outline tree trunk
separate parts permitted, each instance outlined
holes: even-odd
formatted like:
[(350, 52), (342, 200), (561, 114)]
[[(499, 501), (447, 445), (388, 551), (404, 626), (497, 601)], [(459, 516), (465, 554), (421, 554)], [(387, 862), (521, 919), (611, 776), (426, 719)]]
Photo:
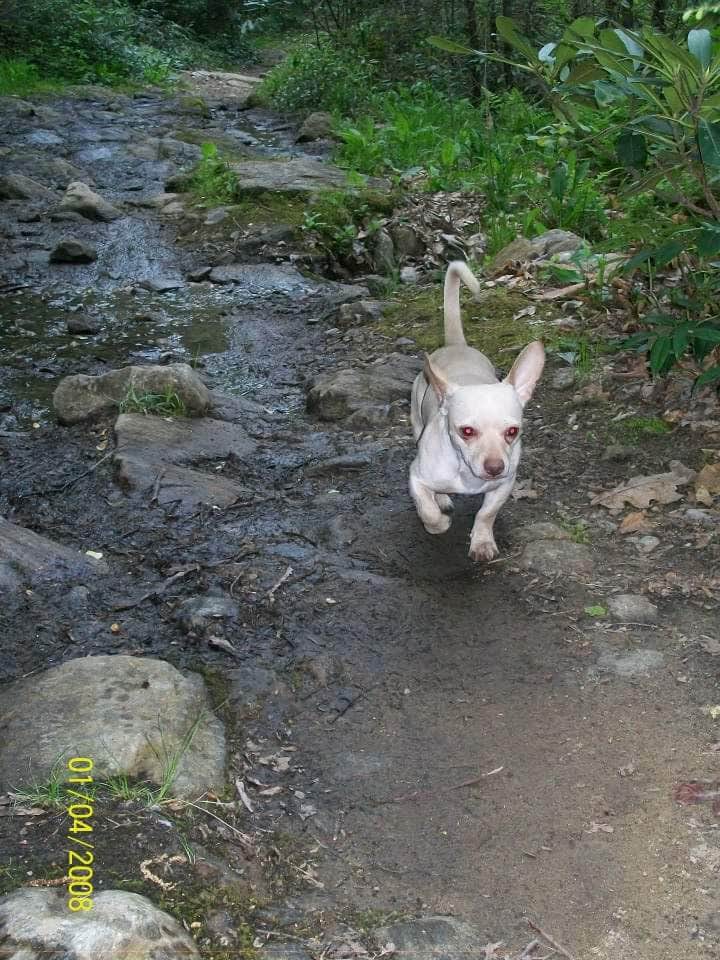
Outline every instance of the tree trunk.
[[(466, 29), (469, 41), (469, 45), (473, 50), (477, 50), (481, 49), (481, 45), (478, 27), (477, 6), (476, 0), (465, 0), (466, 18)], [(480, 97), (482, 88), (482, 79), (479, 61), (472, 59), (469, 70), (472, 93), (474, 97)]]
[(660, 31), (665, 31), (666, 27), (667, 7), (667, 0), (653, 0), (652, 13), (652, 24)]

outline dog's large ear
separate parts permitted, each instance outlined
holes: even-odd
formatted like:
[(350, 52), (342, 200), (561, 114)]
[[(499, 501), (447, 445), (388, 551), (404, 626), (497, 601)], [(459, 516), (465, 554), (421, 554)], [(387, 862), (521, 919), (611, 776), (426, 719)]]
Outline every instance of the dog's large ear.
[(514, 388), (523, 406), (528, 402), (532, 395), (543, 370), (545, 361), (545, 353), (543, 345), (540, 341), (534, 341), (524, 348), (515, 361), (506, 379)]
[(433, 364), (429, 355), (425, 354), (424, 375), (429, 385), (431, 385), (435, 392), (439, 402), (442, 403), (447, 397), (450, 391), (450, 384), (443, 374)]

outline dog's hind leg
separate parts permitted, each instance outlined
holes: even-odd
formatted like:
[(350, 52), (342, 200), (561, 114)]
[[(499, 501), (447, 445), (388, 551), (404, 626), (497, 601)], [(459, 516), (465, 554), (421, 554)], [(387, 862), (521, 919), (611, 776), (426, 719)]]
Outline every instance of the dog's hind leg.
[(444, 513), (451, 513), (453, 510), (453, 503), (451, 498), (448, 494), (437, 493), (435, 496), (436, 501), (440, 509)]
[(482, 506), (476, 515), (471, 534), (469, 556), (473, 561), (488, 561), (493, 559), (499, 552), (494, 539), (493, 528), (496, 517), (499, 511), (508, 498), (512, 490), (515, 478), (514, 477), (509, 481), (485, 494)]
[(446, 532), (451, 524), (451, 518), (443, 513), (438, 500), (446, 496), (442, 494), (438, 495), (420, 481), (415, 469), (415, 463), (413, 463), (410, 470), (409, 489), (418, 514), (427, 532), (431, 534), (441, 534)]

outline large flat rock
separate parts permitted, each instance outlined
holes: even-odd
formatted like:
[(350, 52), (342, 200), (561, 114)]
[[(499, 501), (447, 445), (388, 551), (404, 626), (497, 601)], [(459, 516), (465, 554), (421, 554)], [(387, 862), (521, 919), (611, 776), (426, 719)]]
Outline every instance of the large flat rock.
[(225, 745), (223, 723), (213, 714), (202, 677), (194, 674), (186, 676), (161, 660), (118, 655), (88, 657), (71, 660), (34, 677), (10, 684), (3, 690), (3, 711), (0, 720), (0, 792), (49, 781), (60, 762), (62, 775), (65, 758), (73, 756), (92, 757), (94, 778), (122, 774), (163, 784), (172, 779), (169, 796), (194, 798), (209, 790), (221, 793), (224, 783)]
[(107, 573), (107, 567), (104, 562), (95, 560), (78, 551), (64, 546), (21, 526), (11, 523), (0, 516), (0, 594), (27, 584), (61, 582), (76, 580), (85, 580), (100, 573)]
[(188, 364), (178, 363), (165, 365), (131, 366), (117, 369), (98, 376), (79, 374), (63, 378), (53, 393), (53, 406), (60, 422), (69, 425), (110, 415), (116, 410), (131, 392), (137, 397), (175, 395), (182, 401), (189, 416), (202, 416), (209, 408), (211, 404), (209, 392), (198, 374)]
[(53, 958), (68, 960), (193, 960), (200, 956), (194, 941), (177, 920), (159, 909), (143, 896), (126, 891), (106, 890), (94, 895), (92, 910), (72, 912), (67, 907), (68, 893), (63, 889), (20, 888), (0, 900), (0, 955), (15, 960), (49, 960)]
[[(284, 160), (255, 160), (232, 163), (231, 168), (238, 178), (238, 190), (242, 194), (277, 192), (293, 195), (312, 194), (324, 191), (341, 189), (348, 186), (347, 173), (334, 165), (308, 157), (297, 157)], [(390, 189), (386, 181), (370, 179), (367, 184), (376, 189)]]
[(307, 400), (308, 409), (324, 421), (336, 421), (345, 419), (356, 413), (373, 408), (381, 408), (399, 400), (404, 400), (410, 397), (413, 381), (422, 367), (421, 362), (415, 358), (395, 354), (381, 363), (358, 369), (343, 369), (319, 375), (311, 383)]
[(286, 264), (253, 264), (236, 263), (214, 267), (208, 276), (212, 282), (220, 284), (237, 284), (243, 288), (243, 292), (256, 297), (281, 294), (290, 295), (307, 294), (318, 290), (320, 284), (307, 279), (293, 266)]
[(145, 495), (151, 491), (160, 505), (177, 504), (180, 509), (192, 511), (202, 504), (223, 507), (229, 506), (248, 493), (246, 488), (235, 480), (222, 476), (217, 470), (218, 464), (229, 459), (242, 460), (254, 454), (256, 444), (239, 424), (211, 419), (186, 419), (170, 420), (138, 414), (123, 414), (116, 420), (115, 431), (117, 446), (114, 458), (118, 468), (118, 479), (128, 490)]

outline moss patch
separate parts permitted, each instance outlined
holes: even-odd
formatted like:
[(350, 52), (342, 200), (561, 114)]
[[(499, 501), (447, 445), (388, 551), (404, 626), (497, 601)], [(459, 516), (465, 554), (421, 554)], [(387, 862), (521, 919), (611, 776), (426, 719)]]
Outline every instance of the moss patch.
[(626, 444), (636, 444), (646, 438), (663, 436), (671, 431), (672, 427), (662, 419), (649, 417), (629, 417), (613, 425), (613, 433)]
[[(465, 297), (462, 307), (463, 326), (467, 342), (485, 353), (501, 366), (529, 341), (543, 337), (543, 324), (528, 325), (526, 318), (513, 319), (518, 312), (529, 305), (527, 299), (518, 292), (499, 287), (483, 290), (478, 301)], [(395, 305), (389, 308), (376, 329), (386, 336), (413, 338), (420, 349), (430, 352), (443, 345), (442, 286), (438, 284), (420, 291), (403, 294)]]

